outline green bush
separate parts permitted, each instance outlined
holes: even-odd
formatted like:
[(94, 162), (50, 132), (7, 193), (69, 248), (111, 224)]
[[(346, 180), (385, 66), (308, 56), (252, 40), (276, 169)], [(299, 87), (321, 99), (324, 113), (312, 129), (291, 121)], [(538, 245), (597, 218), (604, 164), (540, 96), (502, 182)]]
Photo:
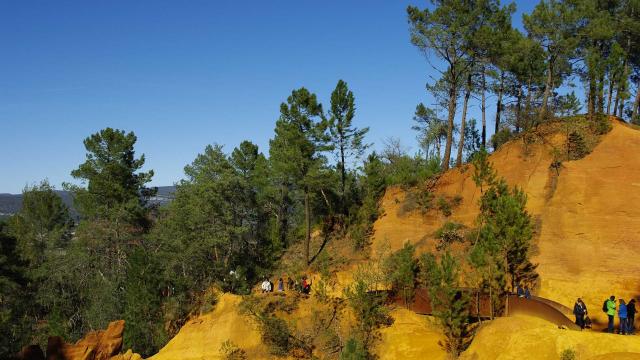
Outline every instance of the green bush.
[(221, 356), (226, 360), (246, 360), (247, 356), (246, 351), (240, 348), (234, 343), (230, 340), (226, 340), (221, 346), (219, 351)]
[(442, 196), (438, 198), (438, 202), (437, 204), (438, 208), (446, 218), (452, 215), (452, 206), (446, 198)]
[(565, 349), (561, 354), (561, 360), (575, 360), (577, 359), (577, 355), (575, 351), (572, 349)]
[(347, 342), (342, 350), (340, 356), (340, 360), (365, 360), (369, 359), (369, 355), (363, 344), (358, 339), (351, 337)]
[(493, 135), (491, 139), (491, 143), (493, 144), (494, 150), (497, 150), (503, 145), (513, 138), (513, 134), (509, 128), (501, 128), (497, 133)]
[(611, 131), (612, 127), (611, 121), (610, 121), (606, 115), (601, 114), (595, 116), (592, 125), (592, 129), (594, 133), (598, 135), (602, 135), (606, 134)]
[(455, 242), (461, 242), (464, 240), (464, 236), (461, 230), (465, 227), (462, 224), (448, 221), (443, 226), (436, 230), (435, 235), (439, 242), (436, 246), (436, 249), (440, 251), (446, 248)]
[(387, 281), (390, 283), (393, 290), (402, 296), (406, 306), (413, 299), (416, 280), (416, 276), (418, 272), (418, 263), (415, 257), (415, 247), (409, 243), (405, 243), (403, 248), (393, 253), (385, 259), (383, 266)]
[(583, 136), (579, 133), (573, 130), (568, 136), (566, 142), (567, 154), (568, 160), (578, 160), (586, 156), (589, 152)]

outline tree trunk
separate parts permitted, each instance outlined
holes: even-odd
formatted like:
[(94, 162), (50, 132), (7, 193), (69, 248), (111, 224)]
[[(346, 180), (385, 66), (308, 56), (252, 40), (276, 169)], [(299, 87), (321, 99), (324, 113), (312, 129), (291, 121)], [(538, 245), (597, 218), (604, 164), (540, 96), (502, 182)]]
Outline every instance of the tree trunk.
[(505, 75), (504, 71), (501, 70), (500, 80), (500, 84), (498, 92), (498, 96), (496, 108), (495, 129), (494, 134), (497, 134), (499, 130), (500, 123), (500, 119), (502, 107), (502, 99), (504, 88), (504, 81)]
[(467, 79), (467, 83), (466, 88), (463, 105), (461, 122), (460, 135), (457, 158), (456, 161), (456, 167), (462, 166), (464, 146), (464, 140), (466, 123), (466, 119), (468, 104), (472, 88), (472, 75), (470, 70)]
[(310, 205), (309, 190), (305, 188), (304, 196), (305, 216), (305, 249), (304, 247), (306, 263), (309, 264), (310, 254), (311, 228), (310, 230), (311, 223), (310, 218)]
[(601, 114), (604, 113), (604, 85), (605, 77), (604, 72), (602, 72), (600, 77), (598, 85), (597, 94), (597, 112)]
[(543, 94), (542, 107), (540, 117), (541, 120), (544, 120), (546, 118), (548, 111), (548, 101), (551, 95), (553, 80), (553, 60), (549, 58), (547, 69), (547, 76), (544, 93)]
[(608, 90), (608, 97), (606, 114), (609, 115), (611, 115), (610, 109), (611, 107), (614, 83), (613, 78), (613, 76), (610, 80), (610, 82)]
[(482, 148), (485, 149), (486, 147), (486, 95), (485, 97), (486, 90), (486, 83), (485, 66), (483, 66), (482, 69), (482, 91), (481, 100), (482, 134)]
[(617, 116), (617, 111), (621, 94), (620, 95), (621, 87), (618, 83), (615, 100), (613, 108), (613, 116)]
[(456, 109), (457, 93), (457, 89), (456, 76), (452, 75), (450, 80), (449, 89), (448, 120), (447, 131), (447, 135), (445, 147), (445, 151), (443, 161), (443, 170), (445, 171), (449, 169), (449, 165), (451, 154), (452, 145), (453, 139), (453, 133), (455, 113)]
[(638, 114), (640, 103), (640, 82), (639, 80), (637, 88), (635, 101), (632, 110), (632, 116), (631, 120), (634, 121), (635, 121), (636, 117)]
[(526, 129), (528, 130), (532, 126), (531, 121), (532, 118), (531, 113), (532, 91), (532, 75), (530, 72), (527, 85), (527, 94), (525, 106), (525, 113), (527, 117)]
[(341, 160), (341, 202), (342, 212), (345, 216), (347, 212), (345, 189), (346, 189), (346, 176), (345, 155), (345, 151), (344, 140), (341, 140), (340, 148)]
[(593, 119), (595, 113), (596, 103), (595, 105), (596, 97), (596, 81), (594, 72), (590, 68), (589, 73), (588, 102), (588, 116), (590, 120)]
[(516, 108), (516, 125), (515, 123), (516, 129), (516, 133), (519, 133), (521, 129), (521, 107), (523, 92), (522, 83), (518, 83), (518, 90)]
[[(624, 97), (626, 96), (629, 70), (629, 56), (631, 49), (631, 36), (627, 36), (627, 42), (625, 52), (626, 54), (624, 60), (623, 68), (623, 72), (619, 80), (619, 85), (617, 93), (616, 103), (620, 102), (619, 108), (618, 117), (623, 118), (624, 103), (625, 101)], [(617, 111), (614, 109), (614, 113)]]

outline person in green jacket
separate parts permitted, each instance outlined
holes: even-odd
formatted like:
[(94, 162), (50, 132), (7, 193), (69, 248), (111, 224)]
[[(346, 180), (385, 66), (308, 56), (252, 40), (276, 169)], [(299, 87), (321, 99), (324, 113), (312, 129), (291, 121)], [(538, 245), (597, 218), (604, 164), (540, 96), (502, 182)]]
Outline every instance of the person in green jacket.
[(610, 333), (614, 333), (614, 320), (616, 313), (616, 307), (615, 296), (612, 295), (606, 303), (608, 319), (608, 332)]

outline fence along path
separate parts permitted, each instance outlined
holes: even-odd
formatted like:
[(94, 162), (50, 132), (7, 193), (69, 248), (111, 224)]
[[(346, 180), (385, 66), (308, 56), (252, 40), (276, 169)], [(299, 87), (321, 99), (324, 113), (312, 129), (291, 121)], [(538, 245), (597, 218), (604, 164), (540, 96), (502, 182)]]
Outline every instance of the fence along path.
[[(579, 330), (579, 327), (573, 322), (571, 309), (563, 305), (549, 299), (533, 296), (529, 299), (524, 298), (520, 298), (514, 295), (509, 295), (506, 299), (505, 316), (510, 316), (521, 314), (540, 318), (563, 327), (574, 330)], [(419, 288), (415, 290), (415, 297), (406, 304), (402, 294), (394, 294), (390, 296), (390, 302), (398, 306), (402, 306), (422, 315), (431, 315), (433, 310), (427, 288)], [(461, 289), (461, 291), (468, 291), (472, 293), (472, 297), (469, 310), (471, 315), (486, 318), (490, 318), (490, 307), (488, 295), (474, 295), (471, 289)]]

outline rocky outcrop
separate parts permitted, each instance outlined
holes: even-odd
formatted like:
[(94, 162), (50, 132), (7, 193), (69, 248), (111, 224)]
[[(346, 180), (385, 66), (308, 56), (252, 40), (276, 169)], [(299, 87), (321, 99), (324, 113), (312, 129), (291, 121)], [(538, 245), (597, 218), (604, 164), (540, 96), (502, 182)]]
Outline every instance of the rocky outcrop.
[(37, 346), (33, 345), (24, 348), (18, 356), (18, 359), (25, 360), (132, 360), (137, 360), (141, 359), (140, 355), (134, 353), (130, 350), (124, 354), (120, 354), (123, 342), (123, 336), (125, 324), (125, 320), (119, 320), (110, 323), (106, 330), (92, 331), (74, 344), (65, 343), (62, 338), (55, 336), (49, 338), (45, 357), (41, 349)]

